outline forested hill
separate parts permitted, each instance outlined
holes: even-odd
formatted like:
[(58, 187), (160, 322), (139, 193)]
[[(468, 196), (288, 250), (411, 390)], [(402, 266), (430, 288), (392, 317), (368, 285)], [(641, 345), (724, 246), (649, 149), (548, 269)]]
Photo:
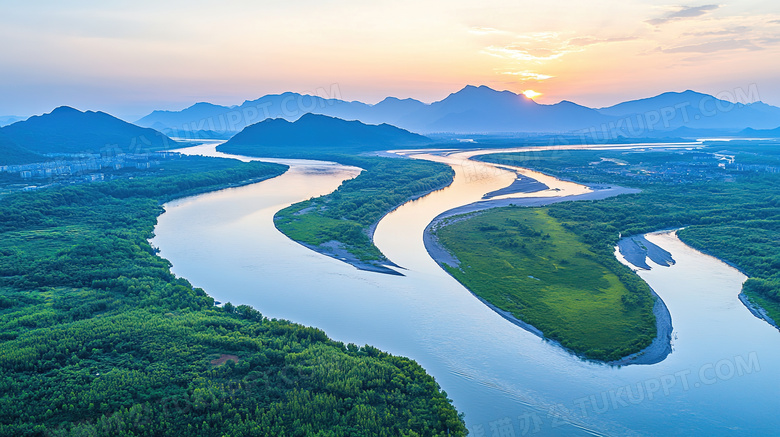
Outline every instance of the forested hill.
[(42, 155), (34, 153), (18, 145), (10, 138), (2, 133), (0, 129), (0, 165), (12, 165), (36, 162), (41, 162), (48, 159)]
[(222, 152), (258, 156), (297, 156), (316, 153), (356, 153), (383, 150), (400, 147), (418, 147), (432, 142), (429, 138), (387, 124), (370, 125), (357, 121), (348, 121), (319, 114), (304, 114), (301, 118), (292, 123), (280, 118), (266, 120), (247, 127), (217, 149)]
[(51, 113), (37, 116), (0, 128), (0, 133), (25, 150), (38, 154), (121, 153), (141, 153), (178, 147), (177, 143), (154, 129), (144, 128), (125, 122), (106, 113), (89, 111), (83, 112), (67, 106), (55, 108)]
[(279, 320), (269, 320), (249, 306), (226, 304), (220, 309), (204, 291), (171, 274), (169, 262), (157, 256), (148, 242), (164, 200), (246, 181), (276, 176), (285, 170), (281, 165), (184, 157), (179, 166), (168, 166), (157, 175), (11, 194), (0, 200), (0, 436), (86, 435), (169, 436), (278, 435), (466, 435), (464, 423), (435, 381), (415, 361), (390, 355), (369, 346), (346, 345), (329, 339), (322, 331)]

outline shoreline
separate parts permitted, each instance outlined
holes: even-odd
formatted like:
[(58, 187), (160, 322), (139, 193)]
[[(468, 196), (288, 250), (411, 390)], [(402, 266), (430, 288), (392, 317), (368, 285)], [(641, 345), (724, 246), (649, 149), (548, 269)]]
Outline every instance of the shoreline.
[(285, 174), (291, 168), (287, 165), (285, 171), (277, 175), (269, 176), (264, 176), (247, 179), (239, 182), (221, 184), (211, 188), (197, 188), (187, 192), (184, 196), (180, 197), (168, 198), (159, 202), (159, 205), (164, 207), (165, 204), (201, 195), (230, 189), (239, 188), (279, 177)]
[[(316, 246), (293, 239), (288, 236), (289, 239), (313, 251), (353, 266), (359, 270), (361, 270), (397, 276), (406, 276), (401, 272), (389, 267), (405, 270), (405, 268), (399, 266), (388, 259), (382, 254), (385, 260), (362, 260), (347, 250), (342, 243), (335, 240), (329, 241)], [(374, 234), (377, 227), (381, 220), (402, 206), (406, 204), (448, 187), (454, 182), (454, 174), (453, 178), (445, 184), (441, 184), (425, 192), (411, 196), (394, 206), (386, 212), (378, 219), (364, 230), (373, 245), (374, 243)], [(274, 215), (274, 227), (280, 232), (286, 236), (276, 225), (276, 212)], [(410, 159), (403, 157), (397, 157), (400, 159)]]
[(743, 304), (755, 317), (764, 321), (780, 331), (780, 327), (774, 319), (769, 316), (765, 309), (761, 306), (751, 301), (749, 297), (742, 291), (738, 294), (738, 298)]
[[(448, 210), (433, 219), (425, 229), (423, 239), (424, 245), (429, 255), (443, 270), (449, 274), (444, 266), (457, 267), (460, 263), (454, 255), (441, 246), (434, 232), (439, 226), (453, 223), (441, 223), (446, 219), (459, 215), (465, 216), (454, 220), (457, 221), (472, 217), (482, 211), (498, 207), (514, 206), (531, 207), (544, 206), (565, 201), (598, 200), (623, 194), (635, 194), (642, 190), (615, 186), (600, 187), (588, 186), (595, 191), (583, 194), (557, 197), (501, 199), (481, 201)], [(584, 360), (614, 366), (655, 364), (661, 362), (672, 352), (671, 343), (672, 326), (671, 315), (662, 299), (651, 289), (655, 302), (652, 310), (656, 318), (657, 334), (649, 346), (637, 352), (613, 361), (603, 361), (586, 358), (556, 341), (545, 337), (541, 330), (517, 318), (509, 312), (496, 307), (464, 286), (471, 294), (503, 318), (547, 342), (551, 343)]]
[[(750, 300), (750, 297), (745, 294), (742, 288), (736, 298), (748, 309), (752, 315), (759, 319), (764, 321), (779, 331), (780, 331), (780, 325), (773, 318), (769, 316), (766, 310), (761, 305)], [(678, 238), (686, 245), (706, 255), (714, 258), (733, 268), (738, 271), (750, 280), (750, 276), (735, 264), (724, 259), (722, 259), (706, 249), (695, 246), (685, 241), (678, 234)]]
[[(344, 248), (340, 242), (332, 240), (317, 246), (303, 242), (287, 237), (288, 239), (313, 251), (353, 266), (359, 270), (398, 276), (405, 276), (404, 274), (388, 267), (402, 268), (388, 260), (380, 261), (367, 261), (361, 260)], [(286, 236), (276, 225), (275, 219), (274, 222), (274, 227), (281, 233)]]

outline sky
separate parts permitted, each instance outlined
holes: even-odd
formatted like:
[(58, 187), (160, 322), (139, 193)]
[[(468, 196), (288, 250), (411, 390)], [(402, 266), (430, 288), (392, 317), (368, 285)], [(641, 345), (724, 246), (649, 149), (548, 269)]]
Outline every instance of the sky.
[(387, 96), (410, 97), (427, 102), (439, 100), (469, 84), (533, 95), (540, 104), (568, 100), (596, 108), (671, 91), (696, 90), (731, 100), (760, 100), (780, 107), (780, 1), (753, 0), (683, 3), (630, 0), (476, 0), (361, 0), (143, 1), (0, 1), (0, 115), (32, 116), (65, 104), (83, 110), (102, 110), (132, 121), (156, 109), (180, 110), (201, 100), (230, 106), (268, 94), (290, 91), (375, 103)]

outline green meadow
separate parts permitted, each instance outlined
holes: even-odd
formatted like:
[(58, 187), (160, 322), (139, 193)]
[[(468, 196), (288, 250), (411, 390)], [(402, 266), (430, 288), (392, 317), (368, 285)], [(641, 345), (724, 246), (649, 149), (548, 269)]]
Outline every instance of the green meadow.
[(565, 224), (548, 215), (546, 208), (509, 207), (485, 211), (465, 220), (455, 219), (436, 230), (436, 234), (442, 244), (460, 260), (460, 266), (449, 266), (447, 270), (476, 295), (541, 330), (546, 337), (558, 341), (565, 347), (587, 358), (603, 360), (613, 360), (638, 351), (649, 345), (656, 333), (655, 318), (652, 311), (654, 301), (648, 286), (614, 258), (595, 252), (574, 233), (566, 229)]

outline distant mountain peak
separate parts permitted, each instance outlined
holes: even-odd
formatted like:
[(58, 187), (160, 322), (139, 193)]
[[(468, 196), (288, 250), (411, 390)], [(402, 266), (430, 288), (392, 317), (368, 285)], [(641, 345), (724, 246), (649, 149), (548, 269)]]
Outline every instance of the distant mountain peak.
[(84, 112), (78, 110), (72, 107), (63, 105), (55, 108), (49, 113), (43, 115), (48, 115), (73, 114), (77, 113), (79, 114), (83, 114)]
[(67, 154), (80, 153), (100, 153), (109, 149), (113, 150), (120, 149), (124, 152), (134, 153), (151, 150), (158, 150), (172, 147), (178, 144), (156, 130), (133, 125), (101, 111), (87, 111), (83, 112), (68, 106), (60, 106), (46, 114), (31, 117), (27, 120), (18, 122), (2, 128), (2, 132), (20, 146), (35, 153), (63, 153)]
[(354, 120), (350, 121), (331, 116), (313, 113), (306, 113), (293, 123), (282, 118), (268, 119), (247, 127), (221, 146), (220, 150), (230, 151), (234, 147), (250, 147), (280, 155), (296, 150), (300, 151), (325, 148), (330, 148), (341, 151), (362, 151), (383, 150), (390, 147), (425, 144), (431, 142), (428, 138), (388, 124), (373, 125)]

